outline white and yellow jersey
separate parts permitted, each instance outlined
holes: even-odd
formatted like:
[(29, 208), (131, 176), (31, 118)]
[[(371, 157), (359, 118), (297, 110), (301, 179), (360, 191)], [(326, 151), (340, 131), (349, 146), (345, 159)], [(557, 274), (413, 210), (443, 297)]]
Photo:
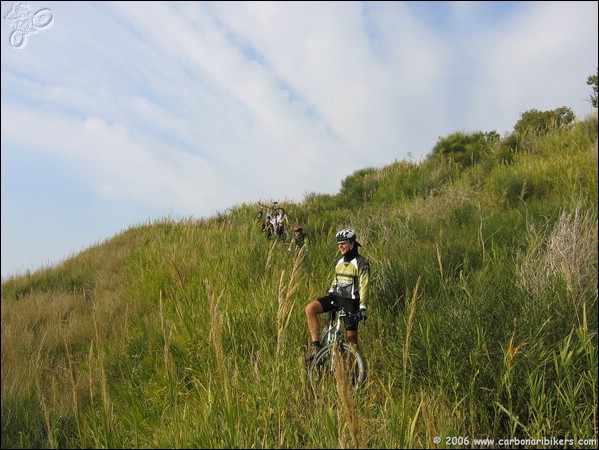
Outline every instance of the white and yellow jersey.
[(329, 292), (333, 293), (341, 297), (351, 299), (357, 301), (361, 306), (366, 306), (369, 298), (369, 281), (370, 269), (368, 260), (359, 254), (348, 262), (342, 256), (338, 261), (335, 268), (335, 276), (331, 288)]

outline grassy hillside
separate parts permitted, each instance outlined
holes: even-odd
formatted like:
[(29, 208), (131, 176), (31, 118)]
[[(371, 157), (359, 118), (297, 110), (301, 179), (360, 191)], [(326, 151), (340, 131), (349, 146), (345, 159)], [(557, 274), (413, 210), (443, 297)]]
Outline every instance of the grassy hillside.
[[(572, 439), (571, 447), (595, 447), (597, 434), (597, 193), (597, 116), (541, 134), (512, 135), (490, 142), (470, 159), (433, 152), (423, 163), (397, 161), (381, 168), (365, 168), (345, 178), (338, 195), (307, 194), (302, 203), (284, 203), (293, 223), (302, 224), (311, 235), (307, 261), (294, 260), (283, 244), (265, 239), (254, 219), (259, 204), (242, 204), (208, 220), (166, 218), (132, 227), (58, 265), (2, 282), (2, 448), (256, 448), (415, 448), (480, 447), (474, 439)], [(354, 227), (372, 268), (372, 297), (367, 324), (360, 329), (360, 346), (369, 366), (366, 387), (352, 395), (335, 388), (315, 399), (306, 385), (303, 348), (309, 341), (303, 306), (328, 290), (337, 249), (333, 237), (341, 227)]]

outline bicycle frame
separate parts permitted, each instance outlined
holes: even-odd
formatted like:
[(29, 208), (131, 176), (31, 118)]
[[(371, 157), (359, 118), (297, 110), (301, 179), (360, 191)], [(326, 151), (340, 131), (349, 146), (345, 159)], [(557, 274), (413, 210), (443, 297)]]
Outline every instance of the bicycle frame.
[(284, 209), (280, 207), (277, 208), (278, 201), (273, 201), (269, 204), (259, 203), (260, 207), (260, 209), (257, 213), (256, 215), (256, 219), (259, 220), (264, 216), (264, 213), (266, 213), (266, 216), (272, 216), (275, 211), (278, 215), (280, 210), (283, 214), (284, 213)]
[(345, 332), (344, 318), (350, 316), (355, 316), (359, 318), (361, 314), (352, 314), (341, 308), (339, 310), (329, 312), (328, 323), (321, 336), (321, 343), (323, 347), (316, 355), (309, 369), (309, 381), (313, 388), (320, 384), (324, 378), (332, 377), (335, 371), (335, 360), (332, 353), (339, 352), (347, 363), (351, 361), (349, 368), (354, 389), (358, 389), (364, 382), (366, 375), (366, 364), (358, 348), (347, 342)]
[(358, 325), (360, 322), (360, 313), (354, 314), (350, 313), (342, 308), (337, 309), (339, 310), (328, 311), (328, 320), (327, 324), (322, 332), (320, 342), (323, 347), (339, 340), (346, 341), (344, 318), (352, 316), (356, 318)]
[(342, 309), (341, 309), (337, 315), (337, 311), (330, 311), (328, 314), (328, 325), (322, 333), (321, 340), (321, 344), (323, 347), (329, 345), (340, 338), (343, 340), (345, 339), (344, 332), (343, 318), (349, 315)]

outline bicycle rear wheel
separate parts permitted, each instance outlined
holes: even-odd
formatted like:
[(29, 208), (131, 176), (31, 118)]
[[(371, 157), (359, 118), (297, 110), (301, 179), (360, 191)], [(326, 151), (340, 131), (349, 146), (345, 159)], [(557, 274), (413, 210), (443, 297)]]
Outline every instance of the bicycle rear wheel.
[(317, 389), (320, 385), (335, 383), (336, 377), (335, 371), (339, 371), (337, 376), (347, 377), (354, 389), (355, 390), (360, 389), (366, 378), (366, 362), (357, 348), (342, 341), (339, 346), (341, 359), (344, 367), (340, 368), (335, 367), (335, 361), (339, 360), (334, 358), (335, 343), (329, 345), (325, 347), (318, 352), (309, 368), (308, 374), (309, 382), (313, 389)]

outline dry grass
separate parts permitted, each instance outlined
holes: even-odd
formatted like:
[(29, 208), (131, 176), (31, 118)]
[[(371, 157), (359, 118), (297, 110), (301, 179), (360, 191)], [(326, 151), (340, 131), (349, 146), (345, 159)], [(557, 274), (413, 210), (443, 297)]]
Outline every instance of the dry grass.
[(519, 286), (531, 295), (537, 301), (541, 300), (553, 290), (556, 281), (561, 280), (566, 284), (577, 317), (580, 317), (582, 305), (589, 298), (597, 298), (597, 218), (595, 213), (578, 206), (573, 212), (563, 211), (553, 226), (538, 227), (531, 223), (529, 230), (529, 247), (527, 251), (519, 255)]

